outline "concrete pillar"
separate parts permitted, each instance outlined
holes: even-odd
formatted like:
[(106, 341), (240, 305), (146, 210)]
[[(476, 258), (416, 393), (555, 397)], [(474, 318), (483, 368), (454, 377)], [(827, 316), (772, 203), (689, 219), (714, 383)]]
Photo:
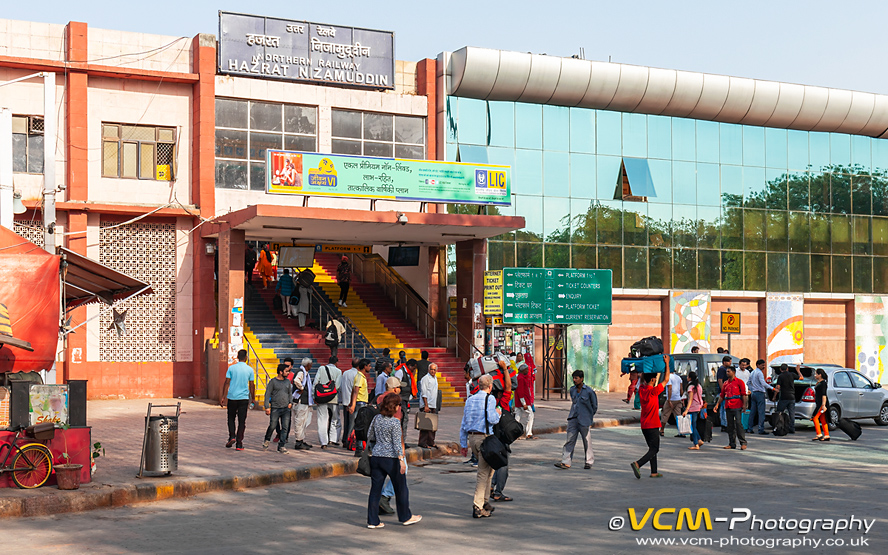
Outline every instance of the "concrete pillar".
[(245, 232), (241, 230), (229, 230), (220, 232), (218, 243), (218, 257), (219, 261), (218, 280), (219, 291), (218, 314), (219, 329), (218, 362), (215, 368), (210, 368), (208, 374), (208, 392), (212, 399), (219, 399), (222, 393), (221, 389), (229, 363), (229, 357), (230, 329), (233, 324), (233, 318), (232, 309), (235, 304), (235, 299), (244, 299), (244, 264)]
[(439, 247), (428, 247), (428, 277), (429, 281), (428, 292), (428, 309), (431, 316), (434, 320), (439, 321), (441, 312), (440, 307), (440, 301), (441, 293), (439, 279), (439, 251)]
[[(457, 317), (457, 321), (459, 352), (461, 358), (468, 359), (473, 351), (472, 346), (476, 324), (474, 320), (474, 304), (482, 302), (483, 296), (483, 273), (486, 268), (487, 242), (483, 239), (456, 242)], [(483, 328), (483, 321), (476, 326)]]

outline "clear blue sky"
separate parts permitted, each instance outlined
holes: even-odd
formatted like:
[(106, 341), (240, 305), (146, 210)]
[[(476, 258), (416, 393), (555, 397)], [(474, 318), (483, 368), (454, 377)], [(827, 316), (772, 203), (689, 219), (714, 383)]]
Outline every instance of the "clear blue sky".
[(586, 58), (669, 68), (751, 77), (858, 90), (888, 94), (888, 74), (884, 70), (884, 23), (888, 14), (888, 2), (852, 0), (818, 1), (749, 0), (745, 2), (686, 1), (532, 2), (517, 0), (510, 2), (459, 1), (443, 2), (340, 0), (336, 2), (237, 2), (229, 0), (155, 0), (144, 3), (109, 1), (45, 0), (38, 2), (6, 0), (0, 17), (54, 23), (81, 20), (94, 27), (168, 35), (191, 36), (201, 32), (218, 34), (218, 9), (395, 31), (397, 59), (417, 60), (468, 45), (569, 56), (584, 48)]

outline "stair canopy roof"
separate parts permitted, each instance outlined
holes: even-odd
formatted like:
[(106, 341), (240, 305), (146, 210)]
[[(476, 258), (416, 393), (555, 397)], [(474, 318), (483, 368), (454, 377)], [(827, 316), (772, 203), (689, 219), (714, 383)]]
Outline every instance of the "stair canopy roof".
[(495, 237), (524, 227), (525, 219), (519, 216), (406, 212), (261, 205), (247, 207), (218, 217), (201, 228), (203, 238), (217, 238), (220, 232), (230, 229), (245, 230), (246, 240), (264, 240), (287, 243), (291, 241), (310, 243), (379, 245), (398, 244), (433, 246), (452, 244), (461, 241)]

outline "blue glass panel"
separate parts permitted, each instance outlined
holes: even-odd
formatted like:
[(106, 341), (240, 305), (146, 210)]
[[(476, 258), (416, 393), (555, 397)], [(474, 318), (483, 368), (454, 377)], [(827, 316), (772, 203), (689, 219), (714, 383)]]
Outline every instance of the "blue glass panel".
[(830, 137), (829, 133), (815, 132), (809, 132), (809, 163), (813, 172), (824, 171), (830, 164), (830, 147), (829, 143)]
[(744, 206), (748, 208), (764, 208), (766, 205), (766, 191), (767, 187), (765, 177), (765, 172), (764, 168), (754, 167), (743, 167)]
[(696, 206), (692, 206), (676, 204), (673, 207), (672, 233), (674, 246), (679, 247), (695, 248), (697, 243), (698, 226), (697, 223), (697, 210)]
[(649, 204), (648, 209), (648, 219), (649, 245), (653, 247), (670, 247), (672, 244), (672, 230), (673, 208), (672, 204)]
[(595, 156), (588, 154), (570, 154), (570, 168), (571, 196), (575, 198), (585, 198), (587, 199), (596, 198), (596, 169)]
[[(618, 179), (621, 175), (620, 171), (622, 158), (613, 156), (603, 156), (599, 155), (596, 160), (597, 170), (597, 198), (604, 200), (614, 200), (615, 194)], [(622, 199), (622, 194), (617, 197)]]
[(871, 149), (872, 139), (864, 136), (853, 136), (851, 139), (851, 162), (854, 166), (854, 173), (860, 173), (867, 174), (871, 172), (872, 158), (872, 154)]
[(696, 204), (697, 200), (696, 195), (697, 190), (696, 183), (696, 164), (692, 162), (673, 162), (673, 201), (677, 203), (688, 204)]
[(803, 171), (807, 169), (809, 162), (808, 133), (803, 131), (793, 130), (788, 130), (788, 168), (790, 169)]
[(743, 126), (743, 164), (746, 166), (765, 166), (765, 145), (764, 128), (749, 126)]
[(566, 243), (570, 242), (570, 199), (550, 196), (546, 196), (543, 200), (544, 204), (544, 237), (547, 242)]
[(552, 151), (544, 150), (543, 155), (544, 187), (544, 195), (550, 196), (570, 197), (570, 175), (569, 154), (565, 152)]
[(621, 114), (617, 112), (603, 111), (597, 111), (596, 116), (596, 142), (598, 154), (621, 155)]
[(520, 194), (533, 194), (538, 195), (542, 194), (542, 183), (543, 179), (542, 160), (542, 152), (538, 150), (528, 150), (518, 149), (516, 152), (516, 157), (513, 175), (513, 191)]
[(697, 163), (697, 204), (709, 206), (720, 206), (721, 202), (719, 180), (720, 182), (719, 168), (718, 164), (702, 163)]
[(558, 106), (547, 106), (543, 106), (543, 149), (551, 151), (568, 151), (570, 142), (570, 115), (569, 108)]
[(673, 151), (673, 156), (674, 160), (693, 161), (696, 159), (696, 125), (694, 120), (679, 118), (673, 118), (672, 123)]
[(595, 111), (583, 108), (570, 108), (570, 149), (572, 152), (591, 153), (595, 153)]
[(632, 196), (656, 197), (657, 194), (646, 159), (625, 157), (623, 160)]
[(505, 102), (491, 101), (488, 103), (490, 116), (490, 140), (489, 144), (493, 146), (510, 147), (514, 148), (515, 144), (515, 104), (511, 102)]
[(774, 210), (787, 210), (787, 175), (785, 170), (770, 168), (766, 170), (766, 180), (767, 184), (766, 195), (766, 203), (765, 207)]
[(642, 158), (647, 156), (647, 116), (643, 114), (625, 113), (622, 116), (622, 152), (624, 156)]
[(514, 168), (515, 164), (515, 150), (510, 148), (488, 147), (487, 149), (488, 159), (490, 164), (499, 165), (507, 165)]
[(742, 206), (743, 200), (743, 168), (739, 166), (727, 165), (721, 165), (721, 202), (724, 207), (738, 207)]
[(571, 228), (573, 236), (571, 242), (582, 244), (594, 244), (596, 241), (596, 212), (595, 205), (593, 200), (572, 198), (571, 201), (571, 211), (572, 217)]
[(487, 147), (482, 146), (468, 145), (461, 144), (458, 149), (459, 155), (459, 161), (464, 163), (485, 164), (489, 163), (489, 160), (487, 151)]
[(445, 160), (453, 162), (457, 160), (457, 156), (458, 146), (455, 142), (447, 142), (445, 145)]
[(656, 116), (652, 115), (648, 117), (648, 158), (669, 159), (672, 157), (672, 118), (661, 116)]
[(719, 139), (720, 153), (720, 160), (722, 164), (733, 164), (738, 165), (742, 164), (742, 130), (741, 126), (734, 124), (722, 123), (719, 125), (720, 135)]
[(672, 162), (667, 160), (649, 159), (648, 164), (652, 178), (659, 196), (650, 198), (648, 202), (671, 204), (673, 196), (672, 191)]
[(766, 166), (772, 168), (778, 168), (783, 169), (787, 168), (787, 133), (785, 129), (781, 129), (765, 128), (765, 134), (766, 156)]
[(696, 145), (697, 153), (696, 160), (703, 162), (708, 162), (717, 163), (719, 160), (719, 125), (717, 122), (705, 121), (697, 121), (696, 126), (697, 143)]
[(487, 145), (487, 105), (485, 101), (481, 100), (465, 98), (458, 98), (457, 138), (461, 144), (466, 144)]
[[(850, 166), (851, 162), (850, 136), (844, 134), (830, 133), (830, 163), (834, 166)], [(848, 171), (843, 168), (841, 171)]]
[(873, 169), (873, 173), (881, 172), (882, 173), (888, 173), (888, 139), (872, 139), (872, 156), (873, 160), (872, 165)]
[(543, 234), (543, 201), (542, 197), (536, 196), (519, 195), (514, 195), (514, 202), (517, 215), (525, 217), (525, 228), (517, 232), (516, 238), (520, 241), (541, 241)]
[(542, 105), (517, 103), (515, 105), (516, 131), (516, 144), (517, 148), (542, 149)]
[[(459, 99), (455, 97), (447, 97), (445, 108), (446, 109), (445, 138), (445, 143), (455, 143), (457, 139), (456, 133), (457, 127), (456, 123), (458, 119), (458, 103)], [(455, 161), (455, 147), (454, 149), (454, 158), (447, 158), (448, 161)]]

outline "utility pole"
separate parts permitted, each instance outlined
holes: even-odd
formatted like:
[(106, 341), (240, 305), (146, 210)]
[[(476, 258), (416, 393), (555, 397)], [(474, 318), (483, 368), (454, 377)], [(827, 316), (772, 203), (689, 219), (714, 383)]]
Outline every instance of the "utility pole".
[(43, 215), (44, 249), (54, 255), (56, 250), (55, 239), (56, 213), (56, 180), (55, 176), (56, 170), (55, 160), (57, 133), (57, 117), (55, 97), (56, 77), (55, 72), (43, 72), (44, 84), (44, 168)]

